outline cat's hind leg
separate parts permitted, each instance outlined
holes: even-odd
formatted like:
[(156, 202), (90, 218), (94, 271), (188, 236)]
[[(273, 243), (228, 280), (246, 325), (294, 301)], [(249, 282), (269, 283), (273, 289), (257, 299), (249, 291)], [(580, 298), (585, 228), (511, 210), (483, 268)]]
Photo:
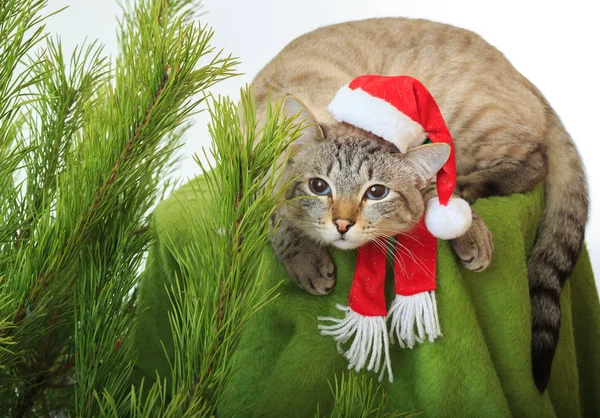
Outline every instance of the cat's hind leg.
[(548, 171), (546, 148), (543, 144), (528, 142), (504, 144), (502, 146), (485, 148), (486, 155), (476, 155), (472, 156), (479, 161), (477, 169), (465, 175), (457, 176), (456, 193), (470, 203), (474, 203), (477, 199), (493, 196), (504, 196), (531, 191), (534, 187), (545, 179)]

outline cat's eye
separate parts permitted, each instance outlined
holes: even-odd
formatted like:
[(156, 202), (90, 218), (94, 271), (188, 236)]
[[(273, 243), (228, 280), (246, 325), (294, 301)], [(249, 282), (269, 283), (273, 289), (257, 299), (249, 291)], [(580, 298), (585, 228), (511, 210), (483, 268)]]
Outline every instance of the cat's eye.
[(387, 196), (389, 189), (386, 187), (382, 185), (373, 185), (368, 188), (366, 192), (366, 196), (368, 199), (375, 200), (379, 200)]
[(320, 178), (311, 178), (309, 181), (309, 186), (311, 191), (317, 195), (318, 195), (322, 196), (327, 195), (331, 192), (331, 188), (327, 182)]

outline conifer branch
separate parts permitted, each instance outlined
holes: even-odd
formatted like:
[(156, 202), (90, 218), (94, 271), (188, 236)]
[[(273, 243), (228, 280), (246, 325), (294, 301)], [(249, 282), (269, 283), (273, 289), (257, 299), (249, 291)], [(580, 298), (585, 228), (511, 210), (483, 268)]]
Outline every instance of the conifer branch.
[[(334, 400), (334, 406), (329, 418), (388, 418), (411, 417), (418, 415), (410, 412), (405, 413), (391, 412), (387, 412), (388, 396), (383, 390), (380, 384), (374, 384), (372, 380), (365, 376), (342, 374), (339, 378), (336, 376), (333, 382), (329, 382), (330, 389)], [(317, 410), (316, 418), (323, 417), (317, 408)]]
[(243, 117), (238, 118), (238, 108), (227, 99), (215, 100), (210, 110), (213, 119), (209, 129), (213, 139), (212, 156), (216, 162), (213, 169), (202, 167), (208, 186), (208, 194), (198, 194), (198, 200), (206, 199), (205, 213), (194, 215), (189, 243), (169, 248), (182, 271), (170, 292), (173, 309), (169, 316), (175, 346), (174, 357), (171, 361), (172, 395), (166, 410), (203, 416), (214, 414), (215, 407), (225, 394), (227, 384), (235, 368), (233, 359), (244, 325), (255, 312), (275, 297), (274, 289), (264, 285), (265, 270), (261, 260), (263, 251), (271, 235), (269, 221), (270, 215), (283, 200), (283, 189), (276, 189), (279, 179), (277, 160), (285, 151), (289, 142), (297, 138), (299, 131), (292, 118), (284, 118), (278, 105), (269, 106), (266, 128), (257, 132), (254, 100), (249, 91), (243, 90), (239, 109)]
[[(130, 293), (139, 280), (139, 266), (153, 236), (147, 217), (156, 200), (189, 116), (204, 99), (192, 99), (214, 83), (233, 75), (234, 60), (215, 54), (210, 42), (212, 31), (191, 21), (192, 2), (178, 0), (175, 8), (164, 0), (143, 0), (125, 11), (120, 33), (121, 53), (114, 67), (107, 67), (98, 47), (78, 48), (66, 67), (59, 42), (50, 41), (22, 74), (15, 76), (14, 69), (44, 33), (38, 29), (29, 40), (21, 36), (44, 20), (39, 15), (45, 0), (9, 0), (0, 4), (0, 51), (8, 51), (9, 62), (0, 69), (0, 109), (0, 185), (5, 192), (0, 197), (0, 347), (0, 383), (0, 392), (11, 393), (10, 402), (0, 404), (0, 415), (48, 414), (57, 406), (45, 389), (61, 387), (73, 393), (68, 410), (80, 416), (97, 416), (97, 411), (123, 411), (128, 404), (132, 365), (131, 335), (135, 322), (134, 300)], [(25, 183), (15, 185), (14, 174), (23, 168)], [(200, 58), (212, 55), (205, 66), (197, 67)], [(76, 379), (77, 385), (67, 384), (65, 379)], [(108, 404), (100, 403), (100, 392)]]
[(13, 416), (17, 418), (21, 418), (25, 416), (32, 407), (39, 393), (43, 389), (42, 385), (45, 379), (45, 374), (41, 374), (29, 383), (29, 387), (27, 391), (19, 398), (19, 400), (15, 406)]

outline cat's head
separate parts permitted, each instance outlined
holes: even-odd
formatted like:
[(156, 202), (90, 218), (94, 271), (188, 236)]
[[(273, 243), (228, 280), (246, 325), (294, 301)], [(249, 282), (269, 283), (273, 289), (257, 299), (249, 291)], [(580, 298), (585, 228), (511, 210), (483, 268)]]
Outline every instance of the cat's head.
[(364, 131), (348, 126), (320, 126), (309, 111), (295, 98), (288, 96), (286, 103), (289, 113), (300, 113), (300, 118), (311, 124), (294, 144), (294, 153), (286, 168), (289, 175), (299, 176), (287, 191), (287, 197), (296, 199), (284, 208), (285, 214), (299, 229), (317, 241), (343, 249), (356, 248), (378, 237), (385, 236), (390, 237), (409, 230), (422, 218), (425, 206), (421, 191), (436, 174), (449, 157), (450, 147), (445, 144), (432, 144), (416, 147), (403, 154), (389, 143)]

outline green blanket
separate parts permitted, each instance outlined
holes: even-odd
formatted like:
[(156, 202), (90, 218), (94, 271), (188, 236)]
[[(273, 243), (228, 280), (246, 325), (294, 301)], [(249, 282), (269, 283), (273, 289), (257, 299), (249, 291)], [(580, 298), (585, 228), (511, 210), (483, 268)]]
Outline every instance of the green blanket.
[[(542, 395), (534, 387), (530, 369), (530, 308), (526, 275), (526, 260), (533, 244), (543, 202), (543, 191), (539, 189), (532, 193), (478, 201), (474, 208), (487, 223), (494, 235), (495, 251), (493, 263), (485, 272), (475, 273), (461, 267), (446, 242), (440, 242), (438, 256), (438, 281), (437, 300), (443, 336), (434, 343), (424, 343), (411, 350), (392, 346), (391, 351), (394, 383), (383, 381), (383, 388), (389, 395), (390, 410), (420, 412), (429, 417), (552, 417), (600, 417), (600, 305), (587, 252), (583, 252), (574, 273), (567, 283), (561, 298), (563, 316), (559, 344), (548, 391)], [(219, 417), (230, 417), (234, 407), (255, 405), (252, 416), (271, 417), (314, 417), (318, 403), (321, 412), (329, 411), (334, 401), (328, 383), (347, 370), (347, 361), (337, 352), (333, 338), (319, 335), (316, 316), (340, 316), (335, 303), (346, 305), (356, 252), (334, 251), (338, 282), (331, 296), (310, 296), (287, 280), (280, 288), (281, 296), (260, 311), (247, 326), (238, 354), (238, 370), (231, 385), (236, 388), (219, 408)], [(203, 216), (202, 208), (188, 184), (159, 206), (153, 215), (159, 231), (158, 242), (151, 248), (148, 268), (139, 290), (141, 307), (145, 308), (136, 335), (139, 358), (136, 369), (138, 376), (154, 377), (156, 369), (163, 376), (168, 375), (168, 369), (159, 340), (171, 348), (169, 327), (166, 311), (170, 307), (163, 287), (177, 267), (165, 244), (170, 240), (176, 244), (186, 242), (187, 218), (185, 211)], [(271, 267), (270, 285), (279, 282), (286, 274), (269, 247), (263, 252)], [(393, 291), (393, 282), (388, 276), (389, 290)]]

